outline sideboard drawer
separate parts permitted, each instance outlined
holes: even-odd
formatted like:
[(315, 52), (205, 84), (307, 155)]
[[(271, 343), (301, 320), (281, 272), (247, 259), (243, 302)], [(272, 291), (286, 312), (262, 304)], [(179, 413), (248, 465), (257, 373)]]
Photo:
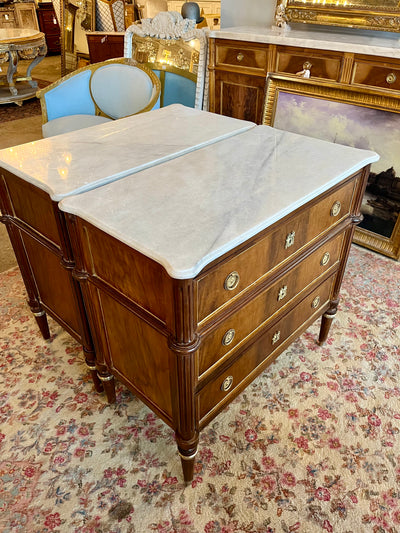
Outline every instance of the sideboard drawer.
[(216, 52), (216, 67), (226, 66), (240, 70), (241, 72), (246, 71), (250, 71), (254, 74), (257, 74), (265, 76), (267, 74), (268, 52), (268, 45), (251, 45), (242, 43), (238, 44), (237, 42), (230, 44), (226, 41), (217, 41)]
[(355, 84), (360, 84), (394, 90), (400, 90), (400, 65), (393, 66), (387, 63), (377, 63), (369, 61), (359, 60), (355, 60), (353, 70), (351, 82)]
[(334, 276), (327, 279), (292, 310), (269, 328), (236, 360), (221, 373), (203, 387), (198, 394), (199, 410), (201, 420), (213, 409), (221, 403), (227, 401), (232, 392), (246, 379), (250, 382), (256, 376), (251, 373), (274, 354), (281, 344), (300, 328), (303, 324), (329, 301)]
[[(219, 308), (236, 297), (265, 275), (271, 270), (287, 260), (302, 248), (341, 220), (349, 215), (353, 192), (356, 181), (350, 181), (339, 189), (307, 208), (302, 209), (300, 213), (289, 219), (281, 222), (278, 226), (263, 238), (231, 259), (216, 267), (197, 279), (198, 301), (198, 322), (202, 321)], [(338, 213), (335, 207), (339, 207)]]
[(344, 235), (340, 234), (317, 249), (306, 259), (279, 279), (260, 294), (231, 316), (205, 337), (199, 350), (198, 374), (200, 378), (214, 364), (223, 360), (227, 354), (236, 348), (255, 331), (262, 326), (276, 314), (288, 306), (298, 296), (308, 288), (309, 291), (312, 283), (317, 280), (321, 281), (320, 277), (337, 264), (339, 259)]
[(285, 73), (296, 74), (304, 70), (309, 70), (312, 77), (316, 77), (339, 81), (342, 69), (343, 53), (337, 53), (327, 52), (319, 53), (312, 49), (295, 49), (291, 47), (281, 47), (277, 46), (277, 51), (275, 71)]

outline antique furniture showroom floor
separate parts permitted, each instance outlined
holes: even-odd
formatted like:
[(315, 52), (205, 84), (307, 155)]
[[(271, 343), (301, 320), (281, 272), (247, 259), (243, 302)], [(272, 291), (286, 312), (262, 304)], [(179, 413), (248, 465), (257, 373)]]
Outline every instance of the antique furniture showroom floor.
[[(185, 480), (191, 481), (200, 430), (318, 317), (323, 316), (319, 341), (324, 342), (338, 304), (340, 287), (370, 165), (379, 158), (375, 153), (321, 141), (255, 124), (178, 106), (170, 107), (71, 133), (0, 151), (0, 205), (27, 289), (30, 304), (44, 336), (49, 335), (45, 312), (52, 316), (83, 344), (96, 388), (105, 387), (109, 400), (113, 401), (113, 376), (122, 381), (175, 431)], [(153, 142), (157, 130), (157, 145)]]

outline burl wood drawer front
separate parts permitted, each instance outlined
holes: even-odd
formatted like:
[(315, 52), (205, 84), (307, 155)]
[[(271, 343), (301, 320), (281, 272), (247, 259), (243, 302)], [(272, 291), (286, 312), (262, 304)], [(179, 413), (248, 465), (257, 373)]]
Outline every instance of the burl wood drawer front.
[(276, 72), (295, 74), (305, 70), (309, 70), (312, 77), (316, 77), (339, 81), (342, 69), (342, 55), (324, 51), (323, 55), (319, 55), (313, 49), (297, 49), (282, 47), (277, 47), (276, 68)]
[(267, 75), (268, 50), (268, 46), (264, 45), (248, 45), (242, 44), (238, 47), (238, 43), (226, 44), (226, 41), (222, 41), (223, 44), (217, 41), (216, 52), (216, 66), (234, 67), (241, 71), (250, 71), (254, 74)]
[(232, 399), (231, 393), (235, 393), (235, 389), (262, 363), (269, 357), (273, 360), (274, 352), (314, 314), (329, 301), (333, 279), (331, 276), (310, 294), (296, 307), (272, 326), (260, 337), (234, 362), (214, 379), (201, 389), (198, 395), (199, 414), (201, 420), (213, 409), (221, 403)]
[(394, 67), (389, 64), (381, 63), (374, 63), (369, 61), (355, 60), (352, 77), (352, 83), (372, 86), (394, 90), (400, 90), (400, 65)]
[(267, 321), (279, 310), (286, 307), (297, 295), (308, 287), (313, 282), (337, 264), (339, 258), (343, 240), (343, 235), (341, 234), (318, 249), (296, 267), (277, 281), (233, 315), (227, 319), (204, 339), (199, 350), (199, 373), (200, 377), (204, 372), (239, 345), (253, 332)]
[(275, 267), (282, 263), (325, 231), (349, 215), (355, 185), (355, 181), (351, 181), (310, 207), (305, 206), (298, 214), (278, 224), (263, 238), (233, 258), (216, 267), (197, 279), (198, 287), (198, 322), (202, 321), (221, 306), (236, 297)]

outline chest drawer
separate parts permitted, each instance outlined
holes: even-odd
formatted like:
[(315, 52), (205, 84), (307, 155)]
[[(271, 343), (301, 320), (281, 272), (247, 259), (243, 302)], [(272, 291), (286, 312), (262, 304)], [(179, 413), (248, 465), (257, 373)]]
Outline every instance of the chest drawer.
[(342, 69), (343, 57), (341, 53), (324, 52), (319, 54), (314, 49), (296, 49), (284, 47), (277, 47), (277, 51), (275, 71), (285, 73), (296, 74), (304, 70), (309, 70), (312, 77), (316, 77), (339, 81)]
[(257, 46), (241, 42), (239, 46), (237, 41), (230, 43), (224, 40), (218, 41), (217, 39), (216, 50), (216, 66), (219, 67), (223, 66), (233, 68), (236, 70), (250, 72), (264, 76), (267, 74), (268, 52), (268, 45), (257, 45)]
[(400, 65), (392, 65), (388, 63), (381, 63), (359, 60), (355, 60), (353, 69), (351, 83), (372, 86), (394, 90), (400, 90)]
[(306, 259), (270, 286), (264, 291), (238, 311), (228, 318), (219, 326), (208, 335), (204, 339), (199, 350), (199, 377), (208, 370), (211, 366), (220, 361), (228, 354), (239, 346), (251, 334), (262, 326), (278, 312), (283, 309), (313, 283), (329, 270), (337, 265), (341, 250), (344, 235), (340, 234), (316, 250)]
[(197, 279), (198, 305), (198, 322), (201, 322), (223, 305), (232, 301), (249, 288), (253, 284), (265, 276), (272, 270), (287, 260), (311, 241), (349, 215), (355, 183), (350, 181), (339, 189), (326, 196), (319, 201), (303, 208), (292, 217), (283, 221), (253, 245), (231, 259), (224, 262)]
[(201, 420), (216, 407), (220, 407), (226, 402), (231, 400), (245, 385), (253, 380), (258, 373), (256, 369), (260, 366), (260, 372), (264, 367), (264, 363), (268, 358), (272, 361), (281, 344), (287, 340), (310, 318), (319, 314), (322, 307), (329, 301), (334, 277), (330, 277), (307, 296), (292, 310), (269, 328), (236, 360), (221, 373), (204, 386), (198, 394), (198, 402), (200, 418)]

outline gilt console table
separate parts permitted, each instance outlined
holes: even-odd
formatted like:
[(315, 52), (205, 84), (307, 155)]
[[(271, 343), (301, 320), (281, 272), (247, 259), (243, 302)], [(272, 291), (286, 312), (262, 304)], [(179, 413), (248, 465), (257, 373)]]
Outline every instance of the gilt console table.
[[(44, 338), (50, 337), (46, 313), (52, 317), (82, 344), (87, 364), (91, 371), (96, 390), (102, 390), (95, 367), (95, 356), (79, 285), (71, 275), (75, 264), (63, 215), (58, 208), (58, 201), (73, 194), (79, 194), (170, 159), (254, 127), (254, 124), (192, 109), (177, 104), (154, 111), (110, 122), (106, 124), (69, 133), (6, 149), (0, 151), (0, 199), (1, 221), (6, 225), (28, 294), (28, 302)], [(113, 382), (108, 380), (105, 387), (110, 403), (115, 397)]]
[(102, 376), (116, 376), (174, 430), (186, 482), (191, 481), (200, 430), (313, 322), (322, 315), (319, 343), (324, 342), (337, 307), (340, 287), (367, 177), (369, 164), (379, 158), (374, 152), (359, 150), (257, 125), (247, 131), (78, 196), (72, 196), (61, 201), (59, 207), (65, 214), (76, 264), (74, 277), (80, 281), (96, 350), (96, 363)]
[[(35, 96), (38, 86), (37, 82), (33, 80), (31, 74), (34, 67), (42, 61), (47, 52), (47, 48), (44, 33), (31, 29), (0, 29), (0, 66), (8, 61), (8, 68), (5, 76), (0, 77), (0, 103), (9, 103), (14, 102), (21, 106), (22, 101)], [(20, 56), (24, 59), (32, 60), (24, 77), (18, 77), (17, 74), (18, 61)]]

